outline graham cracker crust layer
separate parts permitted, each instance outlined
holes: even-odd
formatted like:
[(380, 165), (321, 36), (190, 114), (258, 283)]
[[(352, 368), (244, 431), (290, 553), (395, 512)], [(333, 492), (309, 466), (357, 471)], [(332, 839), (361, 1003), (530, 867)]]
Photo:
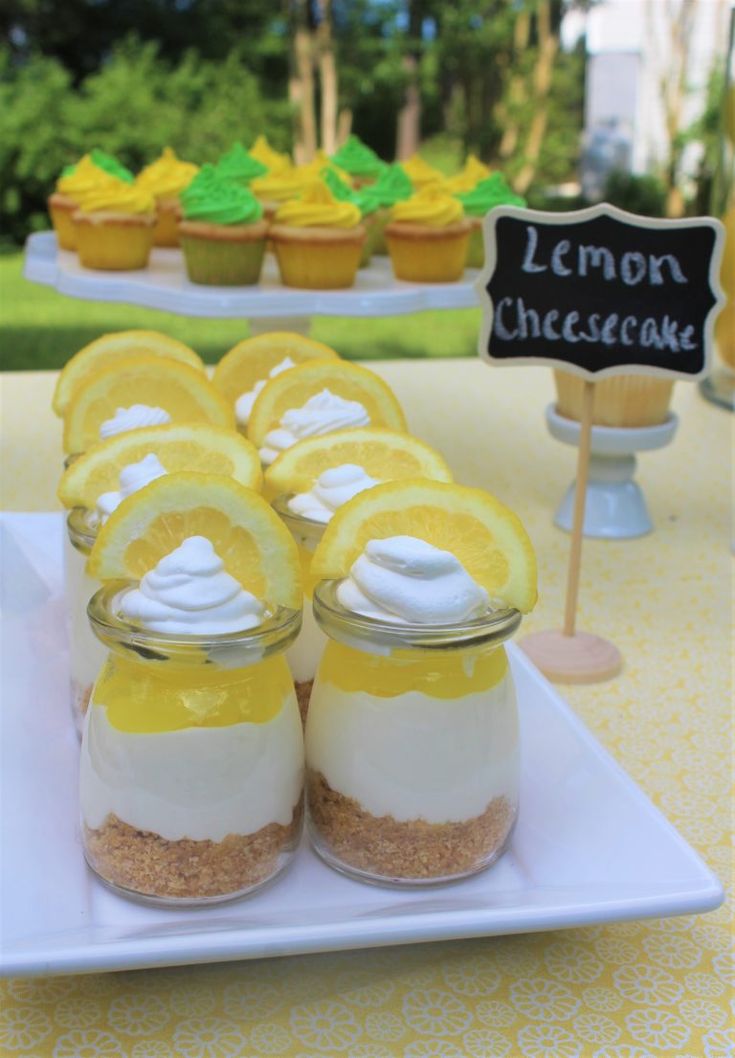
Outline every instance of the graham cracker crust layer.
[(301, 715), (302, 725), (305, 725), (309, 706), (310, 698), (313, 686), (313, 679), (306, 681), (295, 681), (295, 689), (299, 710)]
[(299, 837), (303, 813), (303, 799), (299, 799), (289, 826), (271, 823), (250, 835), (228, 835), (220, 842), (186, 839), (170, 841), (152, 832), (137, 830), (110, 813), (100, 828), (94, 829), (84, 826), (87, 859), (95, 871), (111, 884), (145, 895), (159, 898), (192, 899), (225, 896), (249, 889), (268, 879), (279, 868), (279, 855), (295, 847)]
[(401, 822), (390, 816), (377, 817), (366, 811), (356, 800), (334, 791), (321, 773), (312, 771), (307, 774), (307, 792), (310, 816), (328, 850), (347, 865), (378, 876), (411, 880), (426, 880), (460, 876), (478, 869), (502, 848), (513, 824), (515, 810), (505, 797), (494, 798), (481, 815), (467, 821), (433, 824), (421, 819)]

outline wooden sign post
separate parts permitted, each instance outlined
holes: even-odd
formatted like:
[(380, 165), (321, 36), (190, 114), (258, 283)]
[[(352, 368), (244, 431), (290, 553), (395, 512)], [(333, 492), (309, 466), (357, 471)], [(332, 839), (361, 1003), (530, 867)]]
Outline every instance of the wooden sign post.
[(544, 364), (577, 374), (584, 382), (575, 503), (563, 628), (526, 635), (520, 645), (546, 676), (559, 682), (595, 682), (614, 677), (623, 665), (618, 649), (604, 638), (576, 629), (595, 381), (618, 374), (642, 374), (695, 381), (707, 373), (717, 309), (724, 301), (718, 281), (724, 233), (719, 222), (708, 217), (673, 221), (643, 218), (603, 204), (562, 215), (503, 205), (490, 212), (484, 222), (486, 264), (476, 284), (484, 312), (478, 352), (492, 364)]

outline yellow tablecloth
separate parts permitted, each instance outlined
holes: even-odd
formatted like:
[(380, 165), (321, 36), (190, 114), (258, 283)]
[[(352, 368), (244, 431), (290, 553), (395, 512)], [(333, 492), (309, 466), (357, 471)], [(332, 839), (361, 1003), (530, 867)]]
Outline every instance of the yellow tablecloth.
[[(705, 916), (622, 924), (552, 933), (198, 967), (4, 982), (0, 987), (0, 1054), (42, 1058), (245, 1058), (340, 1055), (356, 1058), (721, 1058), (733, 1055), (731, 991), (733, 976), (728, 911), (724, 907)], [(695, 386), (678, 384), (674, 404), (682, 423), (671, 447), (641, 456), (639, 474), (657, 528), (651, 536), (628, 542), (585, 541), (579, 626), (608, 636), (623, 650), (625, 673), (609, 684), (564, 689), (572, 706), (725, 882), (730, 883), (730, 740), (732, 594), (730, 540), (731, 416), (701, 400)], [(552, 398), (551, 374), (543, 369), (491, 369), (474, 360), (389, 363), (374, 365), (402, 399), (414, 432), (442, 449), (461, 482), (488, 487), (519, 512), (539, 553), (541, 599), (528, 630), (560, 624), (568, 537), (552, 526), (551, 513), (574, 472), (575, 452), (548, 437), (543, 420), (544, 405)], [(41, 373), (3, 376), (3, 501), (7, 510), (52, 510), (60, 461), (60, 430), (49, 410), (54, 375)]]

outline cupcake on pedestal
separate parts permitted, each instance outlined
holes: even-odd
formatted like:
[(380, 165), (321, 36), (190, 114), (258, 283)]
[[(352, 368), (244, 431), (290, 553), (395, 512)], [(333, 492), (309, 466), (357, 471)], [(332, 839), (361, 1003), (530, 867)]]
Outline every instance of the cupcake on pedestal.
[(65, 250), (77, 250), (76, 232), (72, 218), (79, 206), (79, 195), (90, 191), (100, 180), (109, 175), (115, 176), (127, 183), (132, 183), (134, 178), (132, 173), (119, 163), (114, 157), (95, 147), (89, 154), (85, 154), (76, 164), (65, 167), (57, 181), (56, 188), (48, 200), (48, 209), (59, 247)]
[(390, 209), (398, 202), (410, 198), (413, 193), (413, 185), (400, 165), (394, 164), (386, 167), (375, 183), (360, 189), (362, 202), (374, 204), (376, 208), (372, 216), (372, 222), (368, 236), (371, 253), (387, 255), (388, 251), (384, 232), (390, 216)]
[(318, 180), (306, 190), (300, 199), (284, 203), (277, 211), (269, 233), (274, 245), (282, 281), (286, 286), (310, 289), (334, 289), (350, 287), (354, 281), (366, 236), (359, 209), (354, 203), (338, 201), (323, 181)]
[(376, 153), (355, 135), (350, 135), (345, 142), (332, 157), (332, 161), (352, 178), (356, 187), (372, 184), (380, 177), (387, 167), (386, 163), (382, 161)]
[(87, 268), (103, 270), (134, 270), (146, 267), (153, 240), (153, 232), (156, 220), (155, 203), (152, 195), (144, 189), (107, 174), (88, 191), (78, 195), (79, 207), (72, 217), (75, 229), (80, 263)]
[(526, 200), (513, 192), (502, 175), (496, 172), (477, 183), (472, 189), (465, 192), (455, 193), (472, 225), (466, 266), (479, 268), (484, 266), (485, 257), (482, 224), (484, 216), (492, 209), (501, 205), (526, 206)]
[[(633, 374), (616, 376), (596, 381), (592, 421), (596, 426), (637, 428), (658, 425), (665, 422), (668, 417), (674, 382), (669, 379), (663, 379), (646, 375)], [(557, 393), (556, 410), (560, 416), (581, 421), (584, 383), (582, 379), (570, 373), (555, 369), (554, 376)]]
[(360, 263), (361, 268), (369, 265), (377, 230), (377, 217), (378, 209), (377, 202), (372, 198), (366, 195), (363, 189), (353, 190), (339, 177), (333, 169), (324, 169), (323, 179), (336, 199), (353, 203), (360, 211), (363, 225), (366, 230), (366, 237), (361, 254)]
[(399, 202), (391, 209), (391, 218), (384, 231), (395, 275), (398, 279), (417, 282), (448, 282), (460, 279), (464, 271), (471, 225), (465, 217), (461, 203), (440, 188), (429, 186), (403, 202)]
[(153, 242), (155, 246), (174, 247), (179, 245), (178, 224), (180, 211), (179, 196), (188, 186), (199, 171), (198, 165), (180, 160), (171, 147), (166, 147), (158, 159), (143, 169), (138, 175), (136, 182), (138, 186), (150, 193), (154, 197), (156, 206), (156, 223), (153, 235)]
[(180, 198), (183, 218), (179, 226), (179, 234), (184, 254), (188, 278), (195, 283), (226, 286), (253, 285), (259, 280), (265, 250), (267, 229), (262, 206), (248, 189), (222, 177), (212, 165), (205, 165)]

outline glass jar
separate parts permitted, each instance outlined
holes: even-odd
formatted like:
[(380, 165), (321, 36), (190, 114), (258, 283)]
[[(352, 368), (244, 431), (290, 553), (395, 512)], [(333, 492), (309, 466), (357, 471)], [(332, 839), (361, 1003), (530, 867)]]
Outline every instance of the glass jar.
[(345, 873), (370, 882), (404, 885), (437, 884), (471, 875), (493, 863), (506, 848), (517, 814), (519, 778), (518, 722), (514, 688), (503, 643), (518, 629), (521, 617), (516, 610), (496, 611), (456, 626), (399, 625), (351, 613), (339, 605), (334, 581), (322, 581), (314, 591), (314, 613), (329, 639), (315, 680), (306, 728), (307, 818), (310, 837), (317, 852), (328, 864)]
[(311, 559), (326, 527), (326, 523), (316, 521), (294, 513), (288, 507), (289, 495), (273, 500), (272, 507), (289, 529), (297, 544), (301, 562), (304, 605), (301, 630), (296, 641), (287, 653), (287, 659), (293, 675), (299, 707), (305, 723), (314, 679), (320, 659), (327, 642), (327, 637), (319, 627), (313, 614), (312, 603), (315, 580), (311, 572)]
[(100, 583), (87, 573), (87, 561), (96, 537), (96, 530), (88, 524), (88, 512), (83, 508), (74, 508), (68, 513), (66, 521), (67, 531), (64, 542), (64, 563), (66, 614), (70, 669), (70, 698), (72, 714), (77, 733), (81, 736), (84, 715), (87, 709), (94, 681), (106, 658), (106, 651), (91, 630), (87, 614), (87, 606), (91, 598), (100, 587)]
[(101, 589), (88, 604), (92, 630), (110, 652), (95, 684), (84, 725), (80, 770), (80, 801), (84, 850), (88, 864), (107, 885), (123, 894), (161, 905), (200, 905), (240, 897), (259, 888), (286, 868), (297, 846), (302, 826), (303, 736), (294, 690), (284, 651), (299, 633), (300, 612), (278, 608), (258, 627), (247, 632), (207, 636), (172, 636), (136, 628), (118, 617), (121, 597), (136, 585), (118, 582)]

